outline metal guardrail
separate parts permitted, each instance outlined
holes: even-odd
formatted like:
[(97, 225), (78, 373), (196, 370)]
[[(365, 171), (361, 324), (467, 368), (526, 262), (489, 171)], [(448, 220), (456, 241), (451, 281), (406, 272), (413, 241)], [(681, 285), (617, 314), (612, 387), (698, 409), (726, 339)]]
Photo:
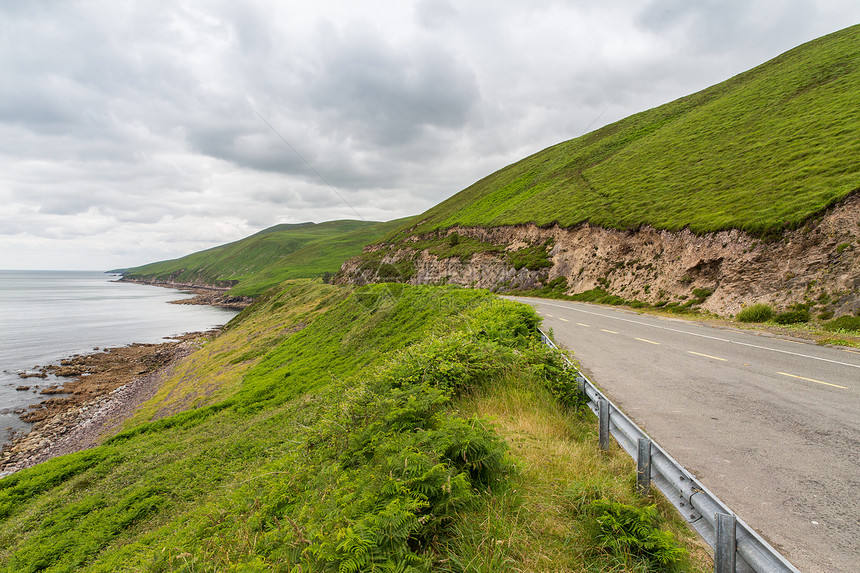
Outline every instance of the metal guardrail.
[[(655, 485), (714, 550), (715, 573), (801, 573), (779, 553), (638, 427), (582, 374), (577, 373), (580, 392), (588, 397), (588, 407), (598, 416), (600, 448), (608, 449), (610, 434), (637, 463), (637, 487), (642, 495), (647, 494), (651, 484)], [(546, 334), (539, 329), (543, 342), (552, 348), (559, 349)], [(574, 365), (564, 356), (567, 365)]]

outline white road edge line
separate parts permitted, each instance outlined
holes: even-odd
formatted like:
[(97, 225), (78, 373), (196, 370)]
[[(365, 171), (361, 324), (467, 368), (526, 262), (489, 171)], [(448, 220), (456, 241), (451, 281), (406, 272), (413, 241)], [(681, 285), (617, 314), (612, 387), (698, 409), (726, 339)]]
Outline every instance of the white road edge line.
[(548, 305), (602, 317), (610, 319), (623, 321), (653, 328), (666, 330), (693, 336), (755, 348), (826, 362), (860, 369), (860, 365), (842, 362), (830, 359), (819, 357), (763, 346), (707, 335), (672, 328), (660, 325), (654, 325), (639, 321), (618, 317), (611, 316), (578, 308), (550, 303), (540, 300), (535, 302)]

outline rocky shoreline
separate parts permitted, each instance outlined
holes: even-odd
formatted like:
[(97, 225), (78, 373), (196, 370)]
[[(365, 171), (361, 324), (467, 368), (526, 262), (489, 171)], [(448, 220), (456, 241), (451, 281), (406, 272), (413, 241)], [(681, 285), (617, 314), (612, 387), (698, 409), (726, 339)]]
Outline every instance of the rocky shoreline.
[(183, 334), (169, 342), (150, 344), (133, 344), (125, 347), (111, 348), (92, 354), (78, 355), (41, 369), (37, 372), (27, 372), (22, 378), (33, 377), (46, 378), (49, 374), (72, 379), (60, 385), (53, 385), (40, 391), (43, 396), (52, 396), (38, 404), (34, 404), (20, 416), (23, 421), (34, 423), (29, 432), (15, 437), (0, 449), (0, 477), (31, 466), (56, 456), (76, 452), (98, 444), (103, 438), (117, 429), (144, 402), (154, 395), (171, 366), (217, 332), (212, 331)]
[(123, 277), (115, 282), (125, 282), (150, 286), (157, 286), (177, 290), (195, 295), (191, 298), (171, 301), (172, 304), (204, 305), (213, 306), (235, 310), (241, 310), (253, 303), (254, 299), (249, 297), (233, 296), (226, 293), (230, 287), (221, 287), (202, 284), (149, 280)]

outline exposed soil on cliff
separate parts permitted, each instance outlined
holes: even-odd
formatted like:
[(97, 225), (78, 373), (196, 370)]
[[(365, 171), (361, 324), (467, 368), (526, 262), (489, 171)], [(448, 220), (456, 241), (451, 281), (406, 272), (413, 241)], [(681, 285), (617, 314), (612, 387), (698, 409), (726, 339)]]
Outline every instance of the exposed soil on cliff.
[[(663, 231), (647, 227), (624, 232), (583, 224), (570, 229), (529, 225), (488, 228), (457, 227), (397, 243), (370, 246), (365, 251), (376, 255), (371, 264), (366, 256), (346, 260), (336, 281), (360, 284), (396, 280), (416, 284), (455, 284), (506, 292), (529, 291), (563, 277), (564, 292), (571, 295), (599, 287), (628, 300), (637, 300), (652, 304), (679, 302), (695, 298), (694, 291), (712, 291), (700, 308), (726, 317), (753, 303), (764, 302), (784, 310), (796, 304), (815, 303), (815, 312), (835, 315), (860, 313), (860, 193), (854, 193), (835, 207), (800, 228), (766, 240), (735, 230), (697, 235), (689, 231)], [(410, 245), (418, 241), (449, 238), (454, 234), (505, 248), (503, 253), (477, 252), (467, 258), (441, 257)], [(543, 244), (548, 245), (545, 268), (514, 267), (509, 254)]]

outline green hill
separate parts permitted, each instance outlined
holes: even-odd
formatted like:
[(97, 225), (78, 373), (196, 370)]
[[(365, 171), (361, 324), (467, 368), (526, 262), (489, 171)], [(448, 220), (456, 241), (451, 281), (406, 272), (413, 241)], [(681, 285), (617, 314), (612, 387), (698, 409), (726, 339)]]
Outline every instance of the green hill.
[(800, 224), (860, 188), (860, 24), (810, 42), (749, 71), (697, 93), (632, 116), (575, 139), (550, 147), (494, 173), (426, 212), (411, 232), (418, 233), (456, 226), (498, 226), (531, 223), (569, 227), (584, 222), (615, 229), (634, 229), (644, 225), (673, 230), (688, 227), (696, 233), (736, 228), (756, 234), (772, 234)]
[(238, 296), (255, 296), (284, 280), (299, 278), (313, 278), (337, 271), (344, 260), (361, 252), (364, 246), (401, 224), (401, 220), (384, 223), (348, 220), (319, 223), (282, 224), (271, 227), (244, 239), (188, 255), (177, 259), (153, 263), (125, 270), (122, 275), (127, 279), (224, 286), (233, 286), (231, 294)]

